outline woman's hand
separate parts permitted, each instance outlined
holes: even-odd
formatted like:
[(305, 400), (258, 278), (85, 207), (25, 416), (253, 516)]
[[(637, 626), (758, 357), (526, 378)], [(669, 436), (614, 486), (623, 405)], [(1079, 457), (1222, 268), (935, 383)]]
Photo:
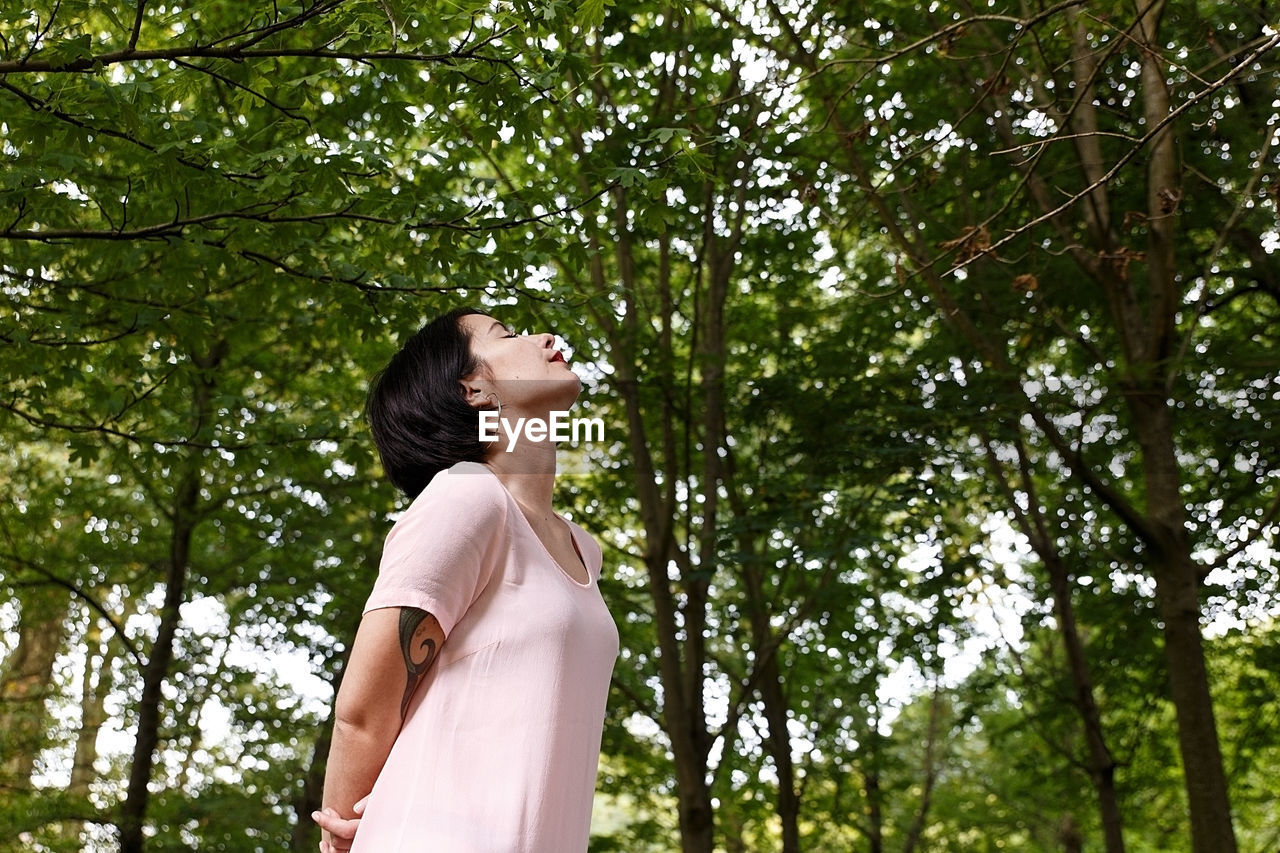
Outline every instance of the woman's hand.
[(367, 801), (367, 796), (354, 804), (353, 809), (357, 817), (349, 820), (341, 818), (333, 809), (327, 808), (312, 813), (312, 818), (322, 829), (322, 840), (319, 848), (321, 853), (343, 853), (350, 850)]

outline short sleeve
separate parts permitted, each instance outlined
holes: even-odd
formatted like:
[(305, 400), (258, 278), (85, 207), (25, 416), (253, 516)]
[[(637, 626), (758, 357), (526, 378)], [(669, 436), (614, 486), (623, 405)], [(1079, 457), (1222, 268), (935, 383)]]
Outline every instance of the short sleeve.
[(375, 585), (363, 612), (392, 607), (415, 607), (433, 614), (447, 636), (488, 584), (505, 552), (507, 493), (496, 476), (479, 464), (461, 463), (436, 475), (400, 518), (387, 535)]

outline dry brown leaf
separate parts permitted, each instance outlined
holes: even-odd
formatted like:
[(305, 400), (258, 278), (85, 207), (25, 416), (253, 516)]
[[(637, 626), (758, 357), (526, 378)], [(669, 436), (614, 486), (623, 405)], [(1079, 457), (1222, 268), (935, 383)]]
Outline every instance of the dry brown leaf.
[(1034, 274), (1025, 273), (1015, 277), (1012, 283), (1013, 288), (1019, 292), (1028, 293), (1038, 290), (1038, 280)]

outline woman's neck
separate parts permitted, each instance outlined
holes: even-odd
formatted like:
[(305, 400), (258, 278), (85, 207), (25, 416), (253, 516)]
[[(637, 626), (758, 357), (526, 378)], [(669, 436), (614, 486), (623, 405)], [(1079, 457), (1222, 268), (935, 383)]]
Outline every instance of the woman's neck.
[(541, 515), (551, 511), (556, 471), (556, 444), (549, 442), (519, 442), (508, 453), (505, 447), (497, 446), (492, 449), (485, 463), (496, 475), (508, 491), (526, 511)]

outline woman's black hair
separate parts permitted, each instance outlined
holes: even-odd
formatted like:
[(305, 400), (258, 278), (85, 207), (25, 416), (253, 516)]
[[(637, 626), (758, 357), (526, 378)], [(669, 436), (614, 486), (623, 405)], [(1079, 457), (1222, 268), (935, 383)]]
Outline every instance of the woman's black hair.
[(479, 441), (477, 410), (467, 403), (460, 380), (479, 371), (484, 364), (471, 352), (469, 336), (460, 323), (461, 317), (484, 313), (464, 306), (436, 318), (412, 336), (372, 380), (366, 406), (366, 415), (385, 470), (391, 481), (411, 498), (416, 497), (437, 473), (461, 461), (484, 461), (489, 445)]

